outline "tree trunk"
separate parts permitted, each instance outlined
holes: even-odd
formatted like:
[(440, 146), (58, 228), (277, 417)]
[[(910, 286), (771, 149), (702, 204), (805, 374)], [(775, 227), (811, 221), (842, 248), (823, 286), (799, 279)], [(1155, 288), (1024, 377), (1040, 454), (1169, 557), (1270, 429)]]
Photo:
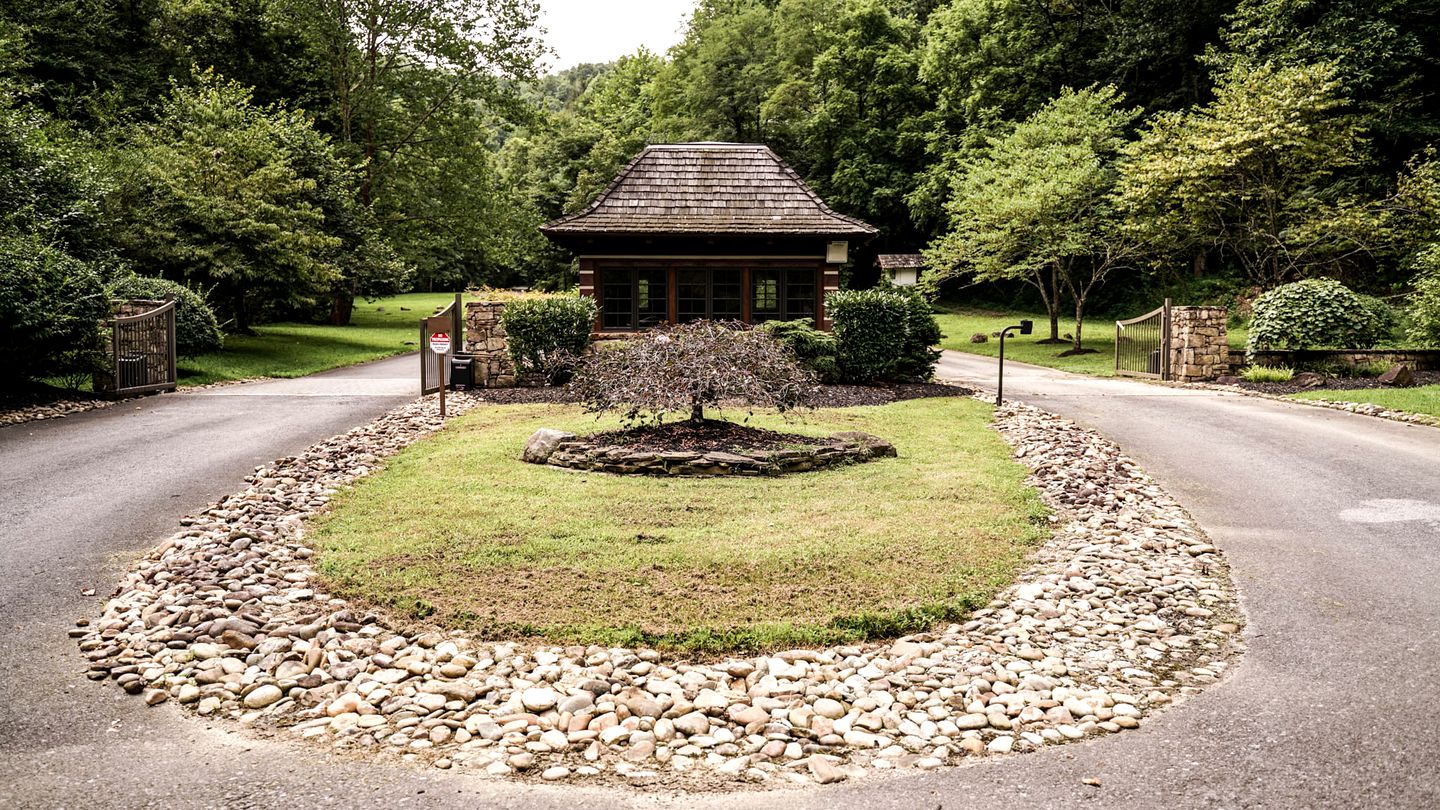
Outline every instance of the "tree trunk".
[(692, 423), (699, 424), (703, 422), (703, 404), (698, 401), (694, 401), (692, 404), (690, 420)]
[(1073, 349), (1077, 352), (1082, 349), (1082, 335), (1085, 301), (1083, 295), (1075, 294), (1075, 324), (1073, 336)]
[(332, 294), (332, 309), (327, 321), (328, 325), (337, 326), (349, 325), (353, 314), (354, 294), (348, 289), (336, 289)]
[(1051, 265), (1050, 290), (1048, 295), (1044, 296), (1049, 320), (1049, 336), (1045, 343), (1061, 343), (1059, 321), (1060, 298), (1059, 271), (1057, 265)]

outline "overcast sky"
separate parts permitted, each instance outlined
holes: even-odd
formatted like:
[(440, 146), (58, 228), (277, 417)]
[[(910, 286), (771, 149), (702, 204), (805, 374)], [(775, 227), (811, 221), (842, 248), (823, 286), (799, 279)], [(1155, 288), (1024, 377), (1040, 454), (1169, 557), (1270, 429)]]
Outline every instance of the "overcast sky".
[(547, 30), (546, 42), (556, 52), (546, 60), (551, 72), (587, 62), (607, 62), (634, 51), (642, 45), (660, 55), (681, 39), (684, 22), (694, 7), (696, 0), (540, 0), (541, 12), (540, 25)]

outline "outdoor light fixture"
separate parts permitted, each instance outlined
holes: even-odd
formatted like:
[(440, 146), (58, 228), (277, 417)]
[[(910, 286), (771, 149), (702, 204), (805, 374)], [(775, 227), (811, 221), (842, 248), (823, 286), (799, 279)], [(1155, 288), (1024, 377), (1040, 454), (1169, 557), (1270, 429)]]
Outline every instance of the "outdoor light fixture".
[(1030, 335), (1033, 331), (1033, 320), (1023, 320), (1017, 325), (1003, 328), (999, 333), (999, 361), (998, 368), (996, 406), (1002, 405), (1003, 397), (1003, 379), (1005, 338), (1011, 330), (1017, 330), (1020, 335)]

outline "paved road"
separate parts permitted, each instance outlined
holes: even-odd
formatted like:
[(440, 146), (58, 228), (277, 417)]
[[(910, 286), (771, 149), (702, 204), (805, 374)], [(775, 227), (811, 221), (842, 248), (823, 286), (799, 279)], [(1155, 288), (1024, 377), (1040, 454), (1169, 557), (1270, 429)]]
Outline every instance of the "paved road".
[[(496, 783), (456, 774), (422, 773), (325, 757), (309, 747), (256, 740), (208, 728), (167, 704), (149, 711), (111, 686), (88, 683), (63, 632), (75, 616), (94, 612), (96, 601), (78, 595), (86, 587), (106, 591), (123, 564), (171, 529), (177, 517), (230, 490), (250, 467), (362, 420), (400, 398), (369, 395), (369, 382), (341, 394), (352, 374), (409, 376), (409, 365), (396, 360), (307, 385), (270, 383), (274, 396), (241, 389), (144, 401), (139, 412), (115, 410), (0, 430), (0, 741), (0, 806), (232, 807), (344, 805), (474, 807), (677, 806), (817, 808), (1188, 807), (1440, 807), (1440, 763), (1433, 753), (1440, 712), (1440, 431), (1336, 412), (1227, 395), (1078, 377), (1019, 364), (1007, 367), (1007, 393), (1077, 419), (1118, 441), (1190, 509), (1230, 558), (1249, 617), (1249, 651), (1232, 677), (1135, 732), (1100, 741), (944, 771), (803, 791), (704, 797), (662, 797)], [(942, 375), (983, 384), (993, 381), (993, 361), (946, 353)], [(125, 460), (133, 453), (155, 459), (148, 465)], [(109, 447), (118, 435), (129, 452)]]

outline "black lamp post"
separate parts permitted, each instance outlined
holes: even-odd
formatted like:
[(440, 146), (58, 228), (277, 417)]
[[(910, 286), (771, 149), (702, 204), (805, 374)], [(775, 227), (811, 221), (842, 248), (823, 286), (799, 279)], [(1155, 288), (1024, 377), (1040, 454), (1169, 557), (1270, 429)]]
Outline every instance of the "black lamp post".
[(996, 405), (1001, 405), (1003, 398), (1003, 379), (1005, 339), (1010, 330), (1017, 330), (1022, 335), (1030, 335), (1033, 331), (1033, 320), (1021, 320), (1018, 325), (1003, 328), (999, 334), (999, 358)]

